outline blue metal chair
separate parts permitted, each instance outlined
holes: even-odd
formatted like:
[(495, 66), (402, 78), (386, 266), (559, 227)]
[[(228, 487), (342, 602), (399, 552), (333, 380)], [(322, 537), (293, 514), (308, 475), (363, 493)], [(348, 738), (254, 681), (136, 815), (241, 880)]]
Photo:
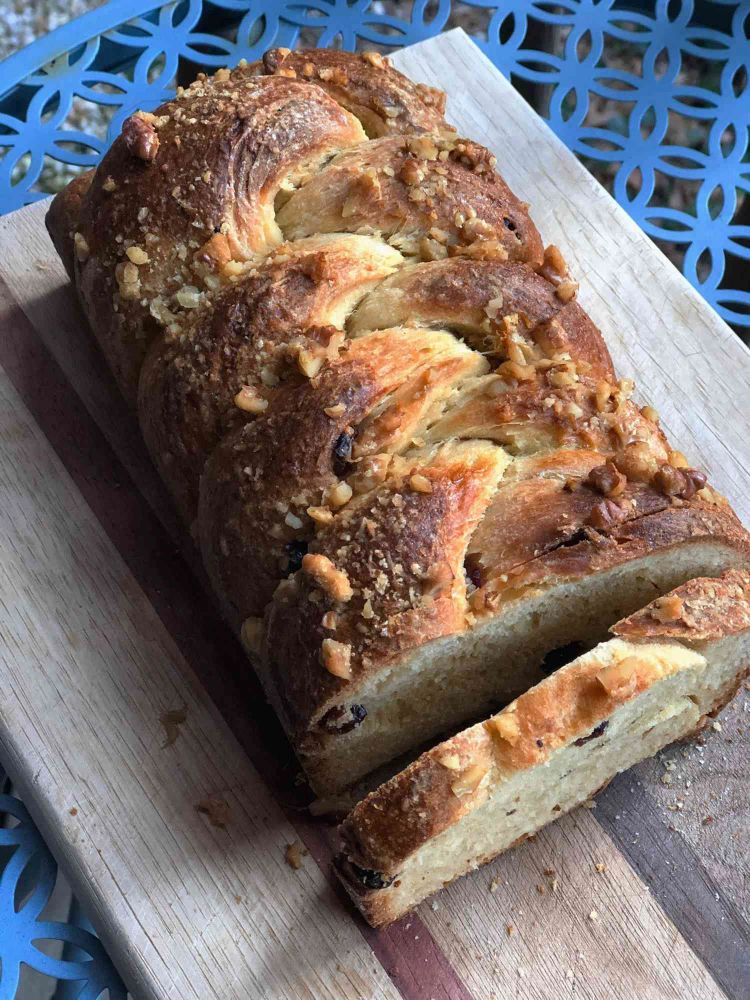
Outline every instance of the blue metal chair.
[[(649, 235), (671, 250), (689, 280), (729, 323), (750, 328), (750, 199), (743, 200), (750, 187), (750, 0), (651, 0), (209, 0), (114, 0), (44, 37), (0, 65), (0, 214), (44, 197), (60, 180), (60, 170), (50, 171), (51, 160), (67, 164), (70, 174), (96, 164), (126, 117), (137, 108), (153, 109), (199, 70), (255, 59), (270, 46), (321, 45), (389, 49), (426, 39), (459, 22), (467, 26), (490, 59), (532, 100), (557, 134), (586, 163), (606, 169), (613, 195)], [(8, 794), (0, 796), (0, 1000), (14, 998), (22, 963), (63, 981), (56, 996), (93, 1000), (107, 987), (113, 1000), (126, 995), (114, 969), (85, 921), (74, 914), (71, 923), (51, 923), (43, 918), (56, 876), (55, 864), (21, 803)], [(60, 958), (46, 957), (33, 942), (42, 938), (67, 942)], [(681, 206), (665, 205), (663, 190), (678, 181), (689, 196)], [(639, 72), (617, 67), (624, 52), (638, 53)], [(683, 143), (672, 140), (680, 124)]]

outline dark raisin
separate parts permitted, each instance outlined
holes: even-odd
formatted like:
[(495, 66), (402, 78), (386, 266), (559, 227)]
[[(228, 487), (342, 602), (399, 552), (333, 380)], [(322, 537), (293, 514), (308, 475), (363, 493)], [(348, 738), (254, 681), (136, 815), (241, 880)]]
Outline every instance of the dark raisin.
[(355, 704), (348, 707), (352, 718), (345, 719), (346, 710), (344, 706), (337, 706), (329, 710), (320, 720), (319, 725), (325, 732), (338, 735), (348, 733), (362, 723), (367, 715), (367, 710), (363, 705)]
[(355, 725), (360, 725), (367, 715), (367, 710), (363, 705), (357, 704), (351, 705), (351, 712)]
[(561, 667), (583, 653), (587, 648), (585, 644), (581, 642), (575, 641), (554, 649), (547, 653), (540, 665), (540, 669), (543, 674), (548, 675), (553, 673)]
[(467, 577), (474, 587), (479, 588), (482, 586), (482, 576), (481, 567), (477, 558), (471, 556), (465, 561), (464, 568)]
[(373, 870), (361, 868), (351, 862), (351, 869), (356, 877), (366, 888), (376, 890), (389, 887), (394, 882), (394, 877), (389, 878), (383, 874)]
[(511, 232), (515, 232), (517, 228), (516, 224), (513, 220), (508, 217), (504, 217), (503, 222), (506, 228)]
[(536, 743), (537, 747), (542, 748), (544, 747), (544, 741), (540, 738), (536, 740)]
[(285, 545), (284, 548), (288, 556), (288, 561), (286, 570), (287, 576), (296, 572), (301, 568), (302, 560), (308, 549), (307, 541), (293, 540)]
[(575, 741), (574, 746), (582, 746), (591, 740), (600, 737), (605, 731), (609, 724), (609, 720), (605, 720), (600, 724), (594, 728), (590, 734)]
[(338, 438), (334, 446), (333, 453), (333, 470), (340, 478), (346, 475), (349, 471), (354, 435), (344, 431)]

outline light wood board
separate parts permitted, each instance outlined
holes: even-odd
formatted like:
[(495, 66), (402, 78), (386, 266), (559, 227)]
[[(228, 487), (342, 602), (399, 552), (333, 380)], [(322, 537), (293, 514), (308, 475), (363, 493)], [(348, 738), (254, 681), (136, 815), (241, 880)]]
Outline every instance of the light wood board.
[[(407, 998), (742, 997), (750, 992), (747, 754), (747, 694), (741, 693), (703, 749), (672, 749), (672, 785), (663, 784), (664, 762), (649, 762), (615, 782), (592, 811), (582, 810), (544, 831), (537, 839), (457, 884), (385, 932), (370, 931), (355, 917), (330, 879), (332, 833), (297, 808), (294, 761), (242, 657), (203, 589), (190, 552), (129, 416), (89, 336), (43, 226), (44, 204), (0, 220), (0, 755), (137, 998)], [(544, 240), (558, 244), (581, 282), (580, 300), (604, 332), (621, 375), (636, 375), (641, 399), (656, 404), (668, 433), (749, 521), (750, 358), (746, 349), (460, 31), (400, 51), (393, 61), (411, 76), (449, 91), (448, 117), (465, 133), (491, 147), (510, 186), (528, 202)], [(214, 827), (195, 805), (213, 795), (231, 807), (226, 829)], [(161, 713), (186, 706), (187, 716), (175, 744), (165, 749)], [(285, 846), (298, 840), (309, 850), (299, 871), (285, 864)]]

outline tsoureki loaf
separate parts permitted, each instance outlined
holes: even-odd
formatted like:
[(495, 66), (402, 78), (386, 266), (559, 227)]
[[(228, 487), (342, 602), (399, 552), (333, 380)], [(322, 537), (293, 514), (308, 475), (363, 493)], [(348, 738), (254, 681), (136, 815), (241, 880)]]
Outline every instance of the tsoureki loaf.
[[(649, 621), (673, 587), (730, 571), (727, 583), (698, 583), (744, 608), (749, 538), (724, 499), (665, 438), (654, 409), (634, 403), (632, 381), (617, 378), (601, 334), (576, 301), (577, 286), (557, 248), (544, 246), (527, 209), (498, 174), (494, 155), (444, 121), (444, 94), (408, 80), (378, 54), (276, 49), (258, 63), (203, 76), (154, 112), (132, 114), (96, 171), (79, 177), (51, 203), (47, 225), (121, 390), (136, 410), (149, 450), (200, 550), (227, 618), (242, 639), (317, 794), (333, 795), (384, 763), (489, 715), (521, 694), (491, 725), (473, 727), (433, 750), (361, 803), (345, 824), (346, 848), (338, 869), (367, 918), (376, 923), (392, 919), (437, 887), (572, 806), (632, 761), (693, 730), (706, 713), (727, 699), (744, 669), (746, 647), (728, 620), (714, 622), (710, 640), (660, 633), (634, 636), (632, 622)], [(545, 755), (523, 755), (509, 735), (509, 719), (523, 719), (523, 741), (537, 733), (555, 762), (554, 810), (547, 811)], [(606, 721), (606, 738), (576, 756), (569, 747)], [(605, 667), (621, 678), (615, 694), (596, 679)], [(590, 651), (620, 618), (620, 637)], [(498, 821), (512, 793), (516, 820)]]

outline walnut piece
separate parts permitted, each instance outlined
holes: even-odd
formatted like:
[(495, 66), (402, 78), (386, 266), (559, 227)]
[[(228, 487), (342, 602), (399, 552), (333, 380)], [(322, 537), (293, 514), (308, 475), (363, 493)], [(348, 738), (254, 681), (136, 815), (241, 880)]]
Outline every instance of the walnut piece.
[(625, 520), (627, 516), (626, 511), (615, 502), (609, 499), (605, 499), (593, 507), (588, 520), (588, 524), (598, 530), (606, 529)]
[(658, 470), (653, 479), (653, 484), (656, 489), (668, 496), (676, 496), (686, 500), (691, 498), (706, 485), (707, 477), (697, 470), (689, 468), (677, 468), (668, 464), (663, 464)]
[(591, 470), (586, 480), (587, 484), (595, 489), (606, 497), (612, 497), (622, 494), (627, 483), (627, 478), (618, 469), (612, 461), (607, 462)]
[(521, 736), (520, 724), (517, 715), (514, 711), (506, 711), (489, 719), (484, 726), (495, 736), (514, 746), (519, 740)]
[(488, 765), (478, 763), (471, 766), (455, 781), (451, 785), (451, 791), (458, 797), (469, 795), (475, 792), (489, 771)]
[(650, 613), (652, 618), (662, 623), (674, 622), (681, 618), (684, 608), (682, 599), (676, 594), (668, 594), (656, 600)]
[(155, 159), (159, 148), (159, 138), (155, 128), (152, 124), (136, 113), (128, 118), (123, 125), (122, 136), (126, 148), (131, 155), (146, 162), (150, 162)]
[(347, 575), (344, 571), (337, 569), (331, 559), (321, 554), (308, 553), (303, 557), (301, 567), (303, 572), (312, 577), (316, 584), (335, 601), (346, 602), (352, 598), (353, 592)]
[(322, 643), (321, 656), (322, 663), (326, 670), (334, 676), (347, 680), (351, 678), (351, 645), (329, 638), (325, 638)]
[(637, 657), (629, 656), (620, 661), (604, 667), (597, 673), (596, 678), (609, 696), (621, 698), (629, 696), (635, 691), (640, 663)]

